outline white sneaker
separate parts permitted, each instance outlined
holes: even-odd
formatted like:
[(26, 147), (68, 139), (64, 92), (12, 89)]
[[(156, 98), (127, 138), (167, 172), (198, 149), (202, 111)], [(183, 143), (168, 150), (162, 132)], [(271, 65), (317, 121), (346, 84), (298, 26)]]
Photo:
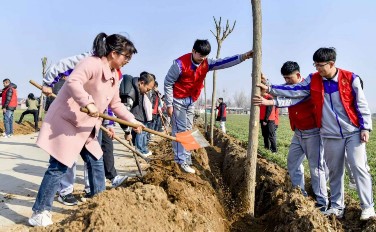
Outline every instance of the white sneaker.
[(40, 226), (45, 227), (53, 224), (52, 219), (51, 213), (49, 211), (45, 210), (39, 213), (35, 212), (34, 211), (31, 217), (28, 221), (30, 225), (35, 227), (36, 226)]
[(356, 190), (357, 188), (356, 183), (350, 182), (349, 183), (349, 189), (351, 189)]
[(181, 164), (181, 168), (186, 172), (189, 173), (193, 173), (194, 175), (195, 171), (195, 170), (189, 166), (186, 162), (185, 162)]
[(334, 214), (332, 215), (334, 215), (338, 218), (340, 219), (341, 218), (344, 216), (344, 209), (330, 208), (330, 209), (325, 211), (325, 212), (322, 213), (327, 216)]
[(376, 217), (375, 212), (373, 207), (368, 207), (370, 208), (363, 209), (361, 215), (360, 220), (367, 220), (371, 218), (369, 217), (375, 217), (375, 215)]
[(121, 184), (128, 179), (128, 176), (123, 176), (117, 175), (116, 177), (112, 179), (112, 188), (118, 187)]
[(152, 152), (150, 150), (148, 153), (144, 154), (142, 154), (146, 157), (150, 156), (151, 154), (152, 156)]

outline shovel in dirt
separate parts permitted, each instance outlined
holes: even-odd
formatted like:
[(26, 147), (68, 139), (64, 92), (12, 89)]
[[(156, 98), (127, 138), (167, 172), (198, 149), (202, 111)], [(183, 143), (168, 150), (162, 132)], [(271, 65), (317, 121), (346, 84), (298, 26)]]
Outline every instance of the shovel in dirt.
[[(140, 164), (136, 156), (136, 154), (142, 158), (147, 162), (148, 162), (151, 160), (143, 155), (143, 154), (136, 150), (131, 141), (130, 140), (130, 144), (125, 143), (125, 142), (118, 137), (119, 136), (113, 135), (114, 139), (115, 139), (126, 147), (130, 150), (131, 150), (134, 158), (136, 162), (137, 167), (140, 174), (140, 178), (142, 178), (143, 174)], [(111, 132), (106, 128), (103, 126), (100, 127), (104, 132), (109, 133)]]
[[(204, 147), (210, 146), (210, 145), (203, 136), (198, 130), (199, 129), (195, 129), (191, 131), (187, 131), (179, 133), (176, 134), (176, 137), (171, 136), (161, 132), (155, 131), (151, 129), (145, 127), (143, 130), (152, 134), (160, 136), (168, 139), (174, 141), (181, 143), (186, 150), (192, 150)], [(101, 117), (108, 120), (111, 120), (130, 127), (137, 128), (139, 125), (120, 119), (113, 117), (100, 113), (99, 112), (99, 117)], [(88, 110), (85, 108), (81, 108), (82, 113), (83, 112), (88, 113)]]

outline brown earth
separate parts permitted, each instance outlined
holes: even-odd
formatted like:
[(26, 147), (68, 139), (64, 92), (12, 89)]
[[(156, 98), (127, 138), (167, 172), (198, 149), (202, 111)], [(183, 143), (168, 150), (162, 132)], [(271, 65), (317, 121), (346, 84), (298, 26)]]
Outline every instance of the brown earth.
[[(34, 126), (34, 122), (24, 120), (21, 124), (18, 124), (14, 122), (13, 125), (14, 135), (21, 135), (33, 133), (35, 132)], [(2, 123), (0, 123), (0, 132), (1, 134), (4, 133), (4, 124)], [(39, 129), (41, 125), (41, 122), (39, 122)]]
[(163, 140), (152, 146), (154, 156), (147, 173), (142, 179), (134, 179), (120, 187), (106, 191), (89, 200), (76, 211), (71, 212), (71, 216), (62, 221), (46, 228), (35, 228), (31, 231), (376, 231), (376, 219), (363, 222), (359, 221), (360, 213), (359, 203), (346, 196), (346, 209), (344, 219), (339, 220), (334, 217), (324, 217), (314, 206), (314, 200), (310, 197), (303, 197), (299, 190), (292, 188), (286, 170), (258, 156), (255, 219), (243, 213), (240, 200), (244, 183), (244, 167), (246, 152), (242, 143), (228, 136), (216, 131), (215, 146), (199, 150), (193, 153), (196, 175), (183, 173), (173, 160), (170, 142)]

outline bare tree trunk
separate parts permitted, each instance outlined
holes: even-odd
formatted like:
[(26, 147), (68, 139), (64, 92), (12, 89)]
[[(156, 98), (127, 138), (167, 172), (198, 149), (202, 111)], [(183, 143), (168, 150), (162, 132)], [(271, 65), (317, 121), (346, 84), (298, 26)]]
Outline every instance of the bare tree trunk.
[[(42, 114), (44, 99), (44, 95), (41, 91), (40, 102), (38, 113), (38, 120), (41, 121), (42, 121)], [(40, 60), (42, 60), (42, 82), (43, 84), (43, 79), (46, 73), (47, 59), (47, 57), (44, 57)]]
[[(258, 140), (259, 124), (259, 113), (260, 111), (258, 106), (253, 106), (251, 103), (251, 112), (249, 124), (249, 134), (247, 154), (246, 160), (245, 171), (245, 185), (246, 185), (242, 201), (245, 212), (251, 214), (249, 215), (254, 216), (255, 194), (256, 179), (257, 157)], [(262, 63), (261, 65), (262, 57), (261, 43), (262, 41), (262, 25), (261, 4), (261, 0), (251, 0), (252, 5), (253, 25), (253, 47), (254, 55), (253, 53), (252, 76), (252, 96), (260, 94), (260, 89), (255, 85), (261, 81), (261, 77)]]
[(204, 78), (204, 113), (205, 129), (205, 136), (207, 136), (207, 124), (208, 126), (207, 119), (206, 108), (207, 100), (206, 85), (206, 81)]
[[(210, 144), (213, 145), (214, 145), (213, 136), (214, 138), (214, 131), (215, 117), (215, 113), (216, 105), (215, 107), (216, 101), (216, 84), (217, 70), (213, 71), (213, 86), (211, 111), (210, 131)], [(217, 60), (220, 56), (221, 45), (219, 42), (217, 51), (216, 58)]]
[[(227, 37), (233, 31), (236, 24), (236, 20), (234, 23), (232, 27), (233, 28), (230, 28), (228, 19), (226, 22), (226, 27), (222, 29), (221, 26), (221, 18), (220, 16), (219, 22), (213, 17), (216, 27), (216, 33), (212, 32), (216, 39), (218, 47), (217, 48), (217, 53), (216, 58), (218, 59), (220, 55), (220, 52), (222, 43)], [(216, 71), (214, 71), (213, 74), (213, 83), (212, 102), (211, 111), (210, 132), (210, 144), (213, 145), (214, 128), (215, 118), (215, 112), (216, 92)]]

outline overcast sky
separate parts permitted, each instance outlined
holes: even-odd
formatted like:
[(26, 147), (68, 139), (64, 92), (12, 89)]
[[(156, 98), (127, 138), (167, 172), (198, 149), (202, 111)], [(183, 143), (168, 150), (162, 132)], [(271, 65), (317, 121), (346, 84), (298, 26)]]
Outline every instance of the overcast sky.
[[(191, 51), (195, 39), (209, 39), (212, 45), (212, 53), (208, 56), (215, 57), (217, 47), (214, 37), (209, 30), (214, 30), (213, 16), (217, 18), (222, 17), (223, 24), (228, 19), (231, 24), (236, 20), (235, 30), (223, 43), (221, 57), (242, 53), (252, 49), (252, 18), (250, 1), (224, 0), (157, 1), (153, 0), (123, 1), (119, 0), (97, 1), (58, 0), (20, 1), (3, 1), (0, 8), (0, 47), (3, 52), (0, 61), (0, 79), (9, 78), (18, 85), (19, 97), (26, 97), (29, 92), (37, 93), (36, 89), (29, 84), (27, 80), (34, 79), (41, 83), (42, 77), (41, 58), (46, 56), (51, 64), (63, 58), (91, 50), (93, 40), (99, 32), (125, 34), (134, 42), (139, 53), (134, 56), (131, 62), (122, 69), (123, 72), (137, 77), (142, 70), (156, 74), (158, 82), (162, 83), (173, 59)], [(273, 83), (281, 83), (280, 67), (287, 60), (297, 61), (301, 67), (301, 71), (304, 77), (315, 70), (312, 64), (312, 55), (320, 47), (335, 47), (338, 53), (337, 66), (354, 72), (361, 76), (365, 84), (365, 92), (373, 112), (376, 111), (376, 78), (375, 42), (376, 0), (360, 0), (356, 1), (344, 0), (317, 0), (313, 1), (289, 0), (278, 1), (266, 0), (262, 2), (263, 36), (263, 71)], [(229, 98), (237, 91), (251, 92), (251, 70), (252, 62), (249, 60), (237, 66), (218, 72), (218, 89)], [(208, 88), (211, 89), (212, 73), (207, 76)]]

